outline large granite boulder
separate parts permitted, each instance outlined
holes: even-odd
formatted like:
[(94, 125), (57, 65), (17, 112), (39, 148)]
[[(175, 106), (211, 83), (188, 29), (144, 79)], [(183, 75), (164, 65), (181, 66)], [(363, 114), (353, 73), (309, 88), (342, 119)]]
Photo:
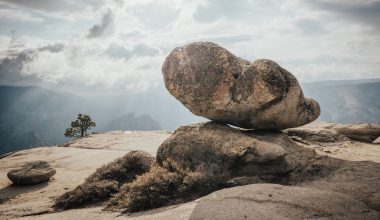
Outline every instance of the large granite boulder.
[(39, 161), (30, 162), (23, 165), (19, 168), (14, 169), (9, 171), (7, 175), (8, 177), (14, 184), (19, 185), (32, 185), (41, 183), (46, 182), (56, 173), (56, 171), (47, 161), (43, 161), (39, 160)]
[(207, 42), (196, 42), (174, 49), (167, 57), (162, 67), (165, 84), (170, 93), (175, 97), (193, 113), (213, 120), (226, 123), (245, 128), (268, 129), (282, 129), (304, 125), (316, 119), (320, 113), (319, 105), (315, 100), (304, 97), (301, 89), (295, 77), (289, 72), (280, 66), (274, 61), (263, 59), (250, 62), (237, 57), (225, 49), (213, 43)]
[(188, 171), (196, 171), (201, 167), (213, 168), (212, 172), (221, 174), (226, 173), (232, 174), (232, 176), (241, 175), (267, 176), (270, 175), (282, 175), (288, 173), (291, 168), (285, 161), (286, 152), (283, 147), (272, 142), (262, 141), (258, 139), (250, 132), (239, 130), (224, 124), (213, 122), (208, 122), (191, 125), (181, 127), (174, 132), (172, 136), (165, 140), (158, 149), (156, 159), (159, 165), (171, 170), (187, 172)]
[[(298, 183), (311, 178), (317, 178), (328, 174), (339, 167), (339, 162), (315, 154), (313, 150), (304, 148), (297, 145), (281, 132), (265, 132), (237, 129), (221, 123), (213, 122), (209, 122), (179, 127), (168, 139), (161, 144), (157, 151), (156, 160), (159, 165), (176, 172), (197, 172), (200, 168), (204, 172), (208, 172), (215, 176), (220, 175), (231, 179), (232, 183), (236, 185), (258, 182), (274, 182), (288, 184)], [(236, 177), (245, 177), (240, 179)]]
[(258, 219), (262, 220), (281, 219), (331, 219), (342, 220), (371, 219), (375, 220), (380, 218), (379, 213), (369, 208), (363, 203), (347, 195), (340, 193), (312, 188), (296, 187), (273, 184), (254, 184), (250, 185), (237, 187), (217, 191), (201, 199), (194, 209), (190, 219), (194, 220), (211, 219), (234, 219), (238, 220), (243, 219)]

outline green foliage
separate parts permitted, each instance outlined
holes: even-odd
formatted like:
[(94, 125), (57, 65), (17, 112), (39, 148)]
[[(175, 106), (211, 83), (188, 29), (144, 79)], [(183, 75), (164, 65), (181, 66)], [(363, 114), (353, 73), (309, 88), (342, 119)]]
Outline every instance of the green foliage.
[(83, 137), (88, 133), (86, 132), (92, 128), (90, 127), (95, 127), (96, 125), (97, 124), (93, 121), (92, 120), (90, 116), (85, 114), (78, 114), (77, 118), (76, 120), (71, 122), (71, 127), (66, 129), (65, 133), (63, 134), (67, 137)]

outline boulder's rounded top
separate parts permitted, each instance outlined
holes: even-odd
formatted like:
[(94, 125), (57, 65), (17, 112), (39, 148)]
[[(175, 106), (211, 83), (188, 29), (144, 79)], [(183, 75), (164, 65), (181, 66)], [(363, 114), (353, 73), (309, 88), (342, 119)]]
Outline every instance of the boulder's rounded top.
[(195, 42), (174, 49), (167, 57), (162, 67), (165, 84), (169, 92), (194, 114), (218, 121), (245, 128), (268, 129), (282, 129), (304, 125), (316, 119), (320, 113), (319, 104), (314, 100), (305, 98), (296, 78), (289, 72), (273, 61), (266, 59), (261, 59), (251, 62), (241, 59), (217, 44), (209, 42)]

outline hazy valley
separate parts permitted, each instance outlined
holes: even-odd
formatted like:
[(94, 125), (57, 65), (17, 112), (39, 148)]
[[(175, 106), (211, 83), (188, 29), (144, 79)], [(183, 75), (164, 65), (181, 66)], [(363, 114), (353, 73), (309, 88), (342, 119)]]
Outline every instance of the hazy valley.
[[(95, 95), (86, 97), (63, 92), (54, 91), (37, 87), (12, 87), (2, 86), (0, 100), (1, 104), (0, 111), (0, 154), (12, 151), (39, 146), (60, 144), (67, 140), (62, 133), (79, 112), (90, 114), (97, 125), (92, 131), (98, 132), (116, 130), (173, 130), (181, 125), (207, 120), (195, 116), (170, 96), (164, 88), (158, 88), (154, 91), (146, 94), (133, 94), (120, 96), (110, 95), (104, 95), (99, 98)], [(342, 123), (380, 122), (380, 79), (373, 79), (369, 80), (329, 81), (302, 84), (305, 96), (312, 97), (320, 103), (322, 111), (318, 121), (332, 121)]]

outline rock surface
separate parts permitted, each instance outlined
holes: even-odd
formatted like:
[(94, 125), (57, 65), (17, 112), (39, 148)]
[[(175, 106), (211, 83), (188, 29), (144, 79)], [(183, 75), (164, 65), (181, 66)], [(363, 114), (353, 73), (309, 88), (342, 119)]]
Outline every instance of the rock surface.
[(223, 124), (212, 122), (208, 122), (187, 126), (183, 126), (175, 131), (172, 136), (163, 142), (157, 152), (157, 160), (158, 164), (169, 169), (181, 172), (197, 171), (199, 166), (210, 169), (202, 172), (208, 172), (216, 178), (224, 177), (227, 183), (234, 185), (244, 185), (254, 183), (279, 183), (285, 185), (301, 185), (344, 193), (364, 203), (374, 209), (380, 211), (380, 194), (376, 193), (380, 190), (380, 176), (376, 175), (380, 172), (380, 164), (367, 161), (352, 162), (330, 157), (317, 155), (314, 150), (298, 145), (281, 132), (268, 132), (240, 130)]
[(334, 142), (345, 141), (349, 139), (362, 142), (371, 143), (375, 141), (380, 135), (380, 124), (371, 123), (349, 124), (342, 124), (332, 123), (321, 122), (294, 128), (286, 129), (285, 133), (290, 136), (295, 136), (300, 137), (305, 140), (321, 142)]
[[(198, 167), (207, 167), (214, 175), (221, 174), (228, 177), (238, 185), (247, 184), (257, 182), (273, 182), (287, 184), (296, 184), (308, 180), (325, 176), (337, 169), (341, 166), (341, 161), (326, 157), (320, 157), (312, 150), (299, 146), (285, 135), (280, 132), (266, 132), (236, 129), (224, 124), (213, 122), (209, 122), (179, 127), (168, 139), (161, 144), (157, 151), (156, 159), (158, 164), (169, 169), (182, 172), (197, 171)], [(245, 177), (241, 178), (236, 179), (236, 177)]]
[(319, 105), (315, 100), (304, 97), (301, 89), (295, 77), (289, 72), (273, 61), (264, 59), (257, 60), (252, 63), (237, 57), (225, 49), (213, 43), (207, 42), (190, 43), (175, 49), (168, 55), (162, 67), (166, 88), (175, 97), (193, 113), (207, 118), (245, 128), (268, 129), (282, 129), (304, 125), (316, 119), (320, 113)]
[(364, 204), (344, 194), (312, 188), (296, 187), (286, 186), (274, 184), (255, 184), (244, 186), (217, 191), (201, 199), (194, 209), (190, 219), (194, 220), (209, 219), (261, 219), (259, 220), (284, 219), (339, 219), (344, 220), (371, 219), (375, 220), (380, 218), (379, 213), (370, 209)]
[(375, 144), (380, 144), (380, 136), (372, 142)]
[(298, 183), (298, 185), (310, 187), (324, 190), (328, 190), (346, 194), (359, 201), (365, 203), (368, 207), (378, 211), (380, 211), (380, 185), (379, 187), (380, 180), (380, 176), (377, 174), (380, 173), (380, 164), (368, 161), (363, 161), (351, 162), (343, 161), (339, 168), (333, 172), (326, 176), (309, 181)]
[(380, 124), (370, 123), (362, 123), (360, 124), (356, 124), (348, 125), (338, 124), (334, 125), (331, 129), (335, 130), (353, 140), (361, 141), (364, 142), (371, 143), (375, 140), (380, 136)]
[[(96, 169), (133, 150), (141, 150), (148, 151), (151, 155), (155, 155), (158, 147), (171, 134), (165, 131), (147, 132), (116, 132), (94, 134), (82, 139), (76, 139), (66, 147), (43, 147), (21, 151), (0, 159), (0, 175), (6, 178), (0, 178), (0, 219), (136, 219), (189, 219), (199, 199), (187, 203), (136, 213), (126, 216), (116, 212), (103, 211), (104, 205), (68, 210), (61, 212), (55, 212), (52, 208), (55, 199), (66, 192), (74, 189), (85, 181)], [(291, 141), (287, 136), (277, 132), (245, 132), (260, 141), (280, 146), (286, 151), (285, 158), (292, 170), (282, 181), (274, 178), (268, 180), (294, 186), (298, 186), (343, 193), (367, 205), (369, 210), (373, 209), (379, 211), (378, 207), (380, 187), (380, 150), (379, 145), (349, 140), (343, 140), (339, 142), (324, 142), (301, 140), (309, 145)], [(21, 164), (43, 158), (57, 169), (56, 175), (46, 184), (19, 187), (12, 184), (6, 177), (8, 170), (18, 168)], [(249, 175), (238, 175), (230, 180), (236, 185), (265, 182), (267, 179), (249, 179)], [(313, 123), (307, 126), (317, 129), (326, 129), (327, 123)], [(241, 201), (241, 206), (251, 201)]]
[[(102, 207), (86, 208), (55, 213), (53, 207), (56, 198), (80, 185), (98, 168), (105, 164), (109, 163), (131, 151), (136, 150), (144, 150), (155, 156), (159, 144), (171, 134), (165, 131), (146, 131), (142, 132), (138, 131), (114, 131), (105, 133), (93, 134), (84, 138), (72, 140), (72, 143), (65, 147), (45, 147), (35, 148), (17, 152), (4, 158), (0, 159), (0, 219), (110, 219), (112, 218), (125, 219), (125, 217), (116, 217), (121, 213), (107, 213), (102, 211)], [(7, 172), (18, 167), (23, 164), (28, 162), (37, 160), (42, 158), (49, 162), (58, 172), (50, 179), (49, 184), (41, 184), (29, 186), (15, 186), (7, 177)], [(145, 213), (153, 219), (158, 216), (167, 215), (163, 213)], [(136, 217), (138, 220), (143, 218)], [(160, 212), (165, 212), (165, 209)]]
[(287, 174), (291, 169), (285, 162), (286, 151), (283, 147), (272, 142), (262, 141), (256, 138), (252, 132), (247, 132), (232, 128), (230, 126), (214, 122), (206, 122), (187, 126), (183, 126), (178, 129), (166, 140), (162, 143), (157, 152), (156, 158), (159, 165), (180, 171), (196, 171), (200, 167), (213, 168), (212, 172), (221, 174), (228, 173), (235, 175), (246, 175), (244, 174), (264, 176)]
[(349, 140), (346, 136), (334, 130), (330, 129), (307, 129), (300, 127), (299, 128), (295, 128), (287, 129), (284, 131), (288, 136), (293, 137), (298, 137), (302, 139), (303, 140), (317, 142), (338, 142), (345, 141)]
[(19, 168), (14, 169), (9, 171), (7, 175), (8, 177), (14, 184), (19, 185), (33, 185), (41, 183), (46, 182), (56, 173), (56, 170), (46, 161), (33, 161), (35, 162), (30, 162), (23, 165)]

